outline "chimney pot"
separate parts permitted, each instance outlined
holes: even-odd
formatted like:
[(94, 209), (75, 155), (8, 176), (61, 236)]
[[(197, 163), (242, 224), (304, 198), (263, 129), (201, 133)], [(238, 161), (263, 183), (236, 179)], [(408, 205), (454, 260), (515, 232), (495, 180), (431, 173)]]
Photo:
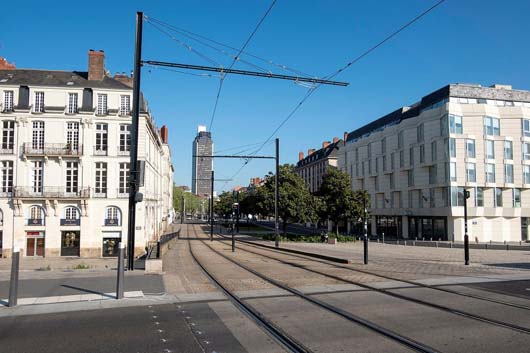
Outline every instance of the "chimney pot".
[(88, 67), (88, 80), (97, 80), (102, 81), (105, 75), (104, 60), (104, 52), (100, 50), (101, 51), (95, 51), (92, 49), (90, 49), (88, 54), (89, 58)]
[(304, 154), (301, 150), (299, 153), (299, 161), (303, 160), (304, 158)]
[(309, 149), (308, 152), (308, 156), (309, 156), (315, 152), (315, 149)]
[(322, 148), (325, 148), (329, 146), (330, 145), (330, 141), (324, 141), (322, 144)]
[(333, 139), (333, 143), (336, 144), (339, 140), (339, 138), (338, 137), (334, 137)]
[(168, 143), (168, 129), (166, 125), (163, 125), (160, 130), (162, 142), (166, 144)]
[(348, 132), (344, 132), (344, 140), (343, 138), (344, 144), (347, 140), (348, 136)]

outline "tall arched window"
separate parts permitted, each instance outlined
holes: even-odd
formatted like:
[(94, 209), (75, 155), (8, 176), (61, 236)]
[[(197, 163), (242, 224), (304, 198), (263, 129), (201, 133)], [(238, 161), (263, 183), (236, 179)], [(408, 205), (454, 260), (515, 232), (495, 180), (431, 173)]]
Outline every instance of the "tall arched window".
[(64, 212), (64, 218), (67, 219), (79, 219), (79, 210), (74, 206), (66, 206)]
[(44, 225), (44, 219), (45, 213), (42, 207), (37, 205), (32, 205), (29, 209), (28, 225)]
[(121, 225), (121, 211), (118, 207), (114, 206), (110, 206), (106, 208), (105, 215), (105, 225), (110, 226), (117, 226)]

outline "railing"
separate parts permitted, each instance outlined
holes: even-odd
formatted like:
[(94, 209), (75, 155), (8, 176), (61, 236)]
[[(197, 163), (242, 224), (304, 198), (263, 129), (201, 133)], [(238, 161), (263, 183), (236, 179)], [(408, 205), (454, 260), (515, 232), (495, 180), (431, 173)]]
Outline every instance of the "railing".
[(121, 220), (112, 218), (113, 219), (105, 219), (104, 224), (106, 226), (120, 226), (120, 221)]
[(43, 219), (28, 219), (28, 226), (42, 226), (43, 224)]
[(100, 156), (107, 156), (108, 154), (108, 147), (106, 146), (94, 146), (94, 150), (93, 155)]
[(60, 219), (60, 226), (80, 226), (80, 220), (79, 218), (77, 219)]
[(90, 188), (80, 189), (73, 191), (69, 190), (65, 187), (43, 187), (39, 189), (36, 189), (32, 187), (15, 187), (13, 190), (13, 197), (16, 198), (90, 198)]
[(32, 144), (24, 143), (21, 147), (21, 152), (23, 155), (36, 156), (42, 156), (46, 155), (51, 156), (81, 156), (83, 153), (83, 146), (79, 145), (74, 148), (71, 144), (63, 143), (45, 143), (35, 148)]

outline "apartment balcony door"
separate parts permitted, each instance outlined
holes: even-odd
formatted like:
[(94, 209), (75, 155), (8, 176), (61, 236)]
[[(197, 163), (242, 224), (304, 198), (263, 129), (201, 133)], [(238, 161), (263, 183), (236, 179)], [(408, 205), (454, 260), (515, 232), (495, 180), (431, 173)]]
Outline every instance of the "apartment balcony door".
[(32, 149), (35, 150), (44, 150), (44, 122), (42, 121), (34, 121), (33, 123), (32, 138)]
[(43, 257), (45, 249), (45, 241), (44, 232), (38, 231), (36, 232), (26, 232), (26, 256), (31, 257), (38, 256)]
[(67, 125), (67, 145), (71, 151), (78, 151), (79, 149), (79, 123), (75, 122), (68, 122)]

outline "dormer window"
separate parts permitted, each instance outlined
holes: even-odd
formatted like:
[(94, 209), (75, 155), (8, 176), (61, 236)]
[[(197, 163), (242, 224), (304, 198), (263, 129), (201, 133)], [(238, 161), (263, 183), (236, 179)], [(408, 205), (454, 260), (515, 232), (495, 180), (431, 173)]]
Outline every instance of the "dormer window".
[(107, 115), (107, 94), (98, 94), (97, 97), (97, 115)]
[(73, 114), (77, 113), (78, 109), (78, 94), (76, 93), (69, 93), (68, 104), (68, 114)]
[(44, 92), (35, 92), (34, 111), (35, 112), (41, 113), (44, 112)]
[(128, 95), (121, 95), (120, 98), (120, 116), (125, 116), (130, 115), (130, 96)]
[(12, 112), (13, 110), (13, 91), (4, 91), (4, 106), (3, 111), (6, 112)]

